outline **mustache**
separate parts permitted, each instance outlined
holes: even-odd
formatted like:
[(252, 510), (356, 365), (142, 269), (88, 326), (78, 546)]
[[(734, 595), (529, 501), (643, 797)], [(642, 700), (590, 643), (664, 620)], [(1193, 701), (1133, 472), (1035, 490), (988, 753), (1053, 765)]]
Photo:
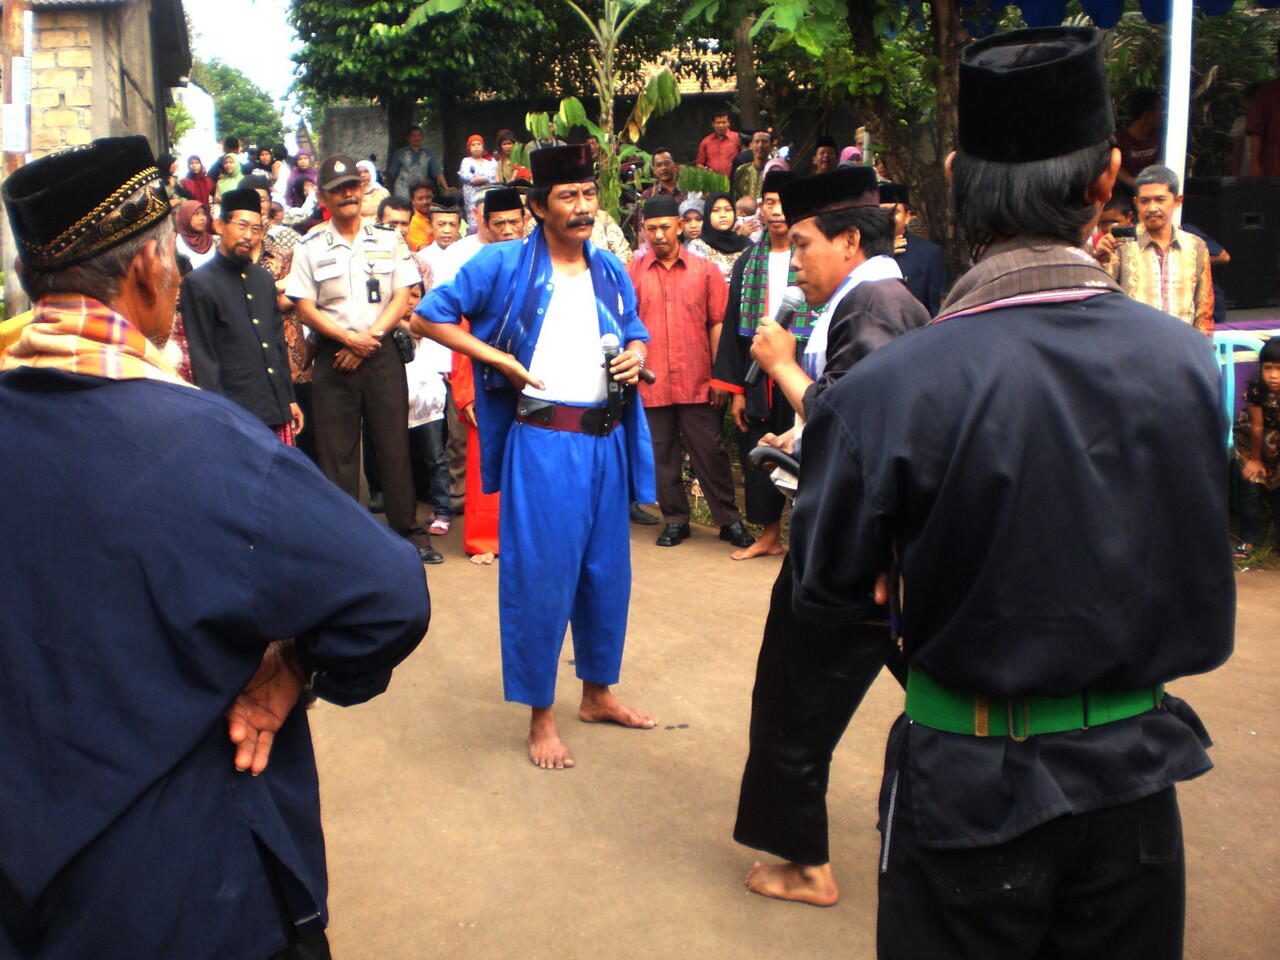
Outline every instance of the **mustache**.
[(567, 227), (572, 228), (587, 226), (594, 226), (596, 221), (595, 217), (585, 215), (570, 218), (567, 223)]

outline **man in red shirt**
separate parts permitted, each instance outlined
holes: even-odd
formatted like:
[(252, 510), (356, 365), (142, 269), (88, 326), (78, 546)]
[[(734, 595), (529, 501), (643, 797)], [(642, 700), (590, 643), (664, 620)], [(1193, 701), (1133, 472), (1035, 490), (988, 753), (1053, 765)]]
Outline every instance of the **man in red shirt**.
[[(1250, 98), (1246, 123), (1246, 132), (1250, 141), (1251, 176), (1280, 176), (1280, 78), (1259, 85)], [(1277, 61), (1280, 65), (1280, 41), (1277, 45)]]
[(1131, 192), (1136, 190), (1135, 179), (1140, 172), (1150, 166), (1160, 162), (1160, 141), (1163, 106), (1160, 95), (1157, 91), (1147, 88), (1135, 90), (1128, 102), (1130, 124), (1115, 131), (1115, 144), (1121, 150), (1122, 166), (1118, 178)]
[(712, 125), (713, 131), (700, 142), (695, 161), (697, 166), (712, 170), (726, 177), (730, 177), (734, 160), (742, 149), (739, 134), (729, 129), (730, 123), (728, 111), (721, 111), (713, 116)]
[(729, 289), (717, 268), (709, 261), (685, 250), (679, 239), (680, 223), (678, 203), (666, 194), (649, 199), (644, 206), (644, 230), (650, 249), (626, 266), (636, 292), (638, 313), (650, 336), (647, 364), (657, 375), (656, 383), (639, 385), (653, 442), (659, 504), (665, 525), (656, 542), (660, 546), (675, 546), (691, 535), (689, 506), (682, 482), (681, 438), (688, 449), (694, 471), (723, 539), (738, 547), (748, 547), (755, 541), (742, 524), (736, 502), (730, 463), (721, 443), (723, 392), (711, 389), (711, 361), (717, 350)]

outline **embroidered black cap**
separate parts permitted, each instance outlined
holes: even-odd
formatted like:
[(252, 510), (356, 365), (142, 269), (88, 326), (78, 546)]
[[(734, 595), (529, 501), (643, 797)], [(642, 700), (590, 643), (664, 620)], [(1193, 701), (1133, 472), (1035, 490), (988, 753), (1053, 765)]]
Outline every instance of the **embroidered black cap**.
[(3, 183), (3, 197), (24, 266), (48, 272), (76, 265), (128, 240), (170, 215), (170, 204), (154, 155), (144, 136), (99, 139), (87, 145), (44, 156), (20, 168)]

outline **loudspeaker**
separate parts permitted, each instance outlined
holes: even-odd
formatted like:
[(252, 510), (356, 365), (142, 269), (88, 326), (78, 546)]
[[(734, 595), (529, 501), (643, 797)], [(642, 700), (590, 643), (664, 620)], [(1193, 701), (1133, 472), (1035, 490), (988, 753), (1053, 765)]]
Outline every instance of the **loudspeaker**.
[(1231, 256), (1230, 264), (1213, 267), (1214, 282), (1224, 289), (1229, 309), (1246, 309), (1280, 305), (1280, 178), (1244, 178), (1194, 177), (1187, 180), (1184, 192), (1183, 220), (1198, 227), (1221, 244)]

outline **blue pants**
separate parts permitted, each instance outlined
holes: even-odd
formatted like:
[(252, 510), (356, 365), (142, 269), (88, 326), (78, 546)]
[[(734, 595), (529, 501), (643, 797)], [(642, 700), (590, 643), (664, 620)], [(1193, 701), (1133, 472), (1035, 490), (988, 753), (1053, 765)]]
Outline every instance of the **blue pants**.
[(612, 686), (618, 680), (627, 623), (631, 577), (630, 563), (629, 490), (624, 427), (603, 438), (515, 423), (507, 438), (501, 482), (499, 602), (505, 699), (539, 708), (553, 705), (558, 662), (567, 624), (572, 625), (577, 677), (588, 682)]
[(410, 428), (409, 433), (411, 462), (417, 499), (433, 506), (434, 518), (450, 520), (454, 514), (449, 490), (450, 476), (445, 450), (446, 438), (446, 421), (442, 419)]

